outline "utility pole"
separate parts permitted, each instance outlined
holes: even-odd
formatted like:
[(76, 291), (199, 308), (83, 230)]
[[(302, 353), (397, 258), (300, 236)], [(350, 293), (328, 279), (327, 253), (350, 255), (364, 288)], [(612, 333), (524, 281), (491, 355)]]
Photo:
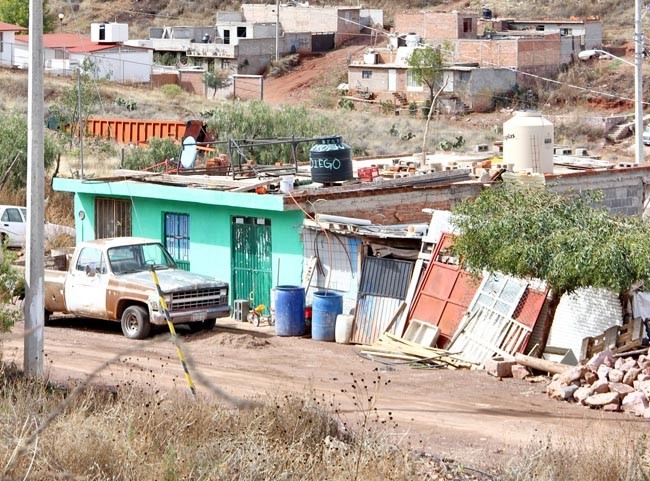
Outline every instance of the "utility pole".
[(82, 81), (81, 83), (82, 70), (80, 66), (78, 69), (78, 80), (77, 84), (78, 88), (78, 117), (79, 139), (80, 168), (80, 176), (83, 181), (84, 178), (84, 164), (83, 141), (83, 126), (82, 103)]
[(642, 137), (644, 128), (643, 113), (643, 51), (642, 0), (635, 0), (635, 27), (634, 31), (635, 51), (635, 60), (634, 64), (635, 68), (635, 164), (640, 165), (645, 163), (645, 151)]
[(29, 40), (28, 121), (27, 182), (27, 201), (28, 219), (26, 231), (27, 242), (26, 249), (25, 283), (26, 297), (24, 307), (25, 324), (24, 353), (24, 370), (30, 376), (43, 376), (44, 338), (44, 167), (44, 107), (43, 66), (43, 2), (39, 0), (29, 0)]
[(280, 0), (276, 0), (276, 12), (275, 35), (275, 61), (277, 62), (279, 59), (279, 16), (280, 4)]

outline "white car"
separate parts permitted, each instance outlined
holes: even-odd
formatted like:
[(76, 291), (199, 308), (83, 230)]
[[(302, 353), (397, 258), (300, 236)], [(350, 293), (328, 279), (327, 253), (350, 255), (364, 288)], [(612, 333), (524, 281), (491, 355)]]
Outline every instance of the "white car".
[(649, 146), (650, 146), (650, 127), (647, 127), (644, 131), (642, 135), (642, 140), (644, 145)]
[[(8, 247), (24, 247), (26, 240), (26, 233), (27, 211), (25, 207), (20, 206), (0, 205), (0, 242), (7, 242)], [(45, 239), (50, 240), (61, 234), (75, 235), (75, 229), (70, 227), (49, 223), (45, 223)]]

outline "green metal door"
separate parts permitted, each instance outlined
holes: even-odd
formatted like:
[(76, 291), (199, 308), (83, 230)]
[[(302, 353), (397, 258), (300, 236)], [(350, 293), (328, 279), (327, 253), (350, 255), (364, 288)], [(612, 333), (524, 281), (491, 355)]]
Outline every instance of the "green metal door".
[(270, 308), (270, 291), (272, 287), (272, 264), (271, 223), (270, 219), (252, 217), (232, 216), (232, 238), (231, 249), (233, 284), (233, 299), (248, 299), (252, 290), (256, 305), (263, 304)]

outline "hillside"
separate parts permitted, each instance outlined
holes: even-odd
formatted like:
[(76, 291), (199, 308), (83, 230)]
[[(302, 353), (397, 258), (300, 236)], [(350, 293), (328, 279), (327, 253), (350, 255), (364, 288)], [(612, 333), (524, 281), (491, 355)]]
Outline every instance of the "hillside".
[[(48, 10), (55, 18), (62, 12), (64, 16), (62, 24), (63, 31), (89, 33), (89, 23), (100, 21), (113, 21), (130, 23), (131, 38), (144, 37), (148, 35), (148, 28), (152, 26), (187, 25), (208, 26), (214, 24), (217, 12), (238, 10), (242, 2), (235, 0), (206, 0), (201, 2), (181, 0), (111, 0), (107, 1), (95, 0), (51, 0), (48, 4)], [(631, 0), (621, 2), (614, 0), (595, 0), (579, 2), (568, 2), (560, 0), (551, 0), (532, 2), (514, 2), (510, 0), (494, 0), (488, 3), (494, 14), (501, 16), (512, 16), (524, 18), (558, 18), (598, 16), (603, 20), (605, 28), (605, 39), (607, 43), (613, 43), (632, 38), (633, 22), (633, 9)], [(478, 0), (458, 0), (454, 1), (430, 0), (403, 0), (398, 2), (391, 0), (366, 0), (362, 6), (369, 8), (380, 8), (384, 10), (386, 26), (391, 27), (394, 13), (400, 11), (425, 9), (452, 10), (471, 9), (480, 11), (486, 2)], [(311, 5), (358, 5), (355, 0), (341, 0), (337, 2), (325, 0), (310, 0)], [(247, 3), (269, 3), (268, 1), (248, 0)]]

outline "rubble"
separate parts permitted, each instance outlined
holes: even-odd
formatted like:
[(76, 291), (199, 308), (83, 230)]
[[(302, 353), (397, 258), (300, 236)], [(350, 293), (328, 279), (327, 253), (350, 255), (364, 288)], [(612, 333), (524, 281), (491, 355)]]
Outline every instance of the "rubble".
[(614, 356), (611, 351), (603, 351), (596, 354), (588, 361), (555, 375), (547, 387), (547, 395), (554, 399), (575, 402), (593, 409), (616, 412), (621, 411), (640, 417), (650, 418), (650, 375), (643, 373), (650, 365), (650, 357), (642, 354), (639, 358)]

